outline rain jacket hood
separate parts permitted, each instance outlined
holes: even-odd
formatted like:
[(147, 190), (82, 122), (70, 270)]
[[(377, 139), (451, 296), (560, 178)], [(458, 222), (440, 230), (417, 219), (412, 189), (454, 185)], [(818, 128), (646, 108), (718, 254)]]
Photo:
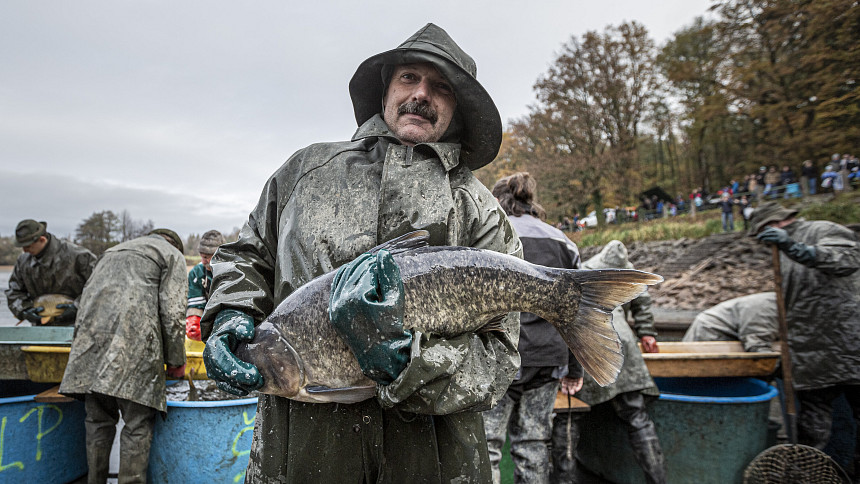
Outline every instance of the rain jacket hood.
[(458, 142), (462, 145), (460, 157), (468, 168), (475, 170), (491, 162), (497, 154), (501, 144), (502, 134), (501, 117), (495, 104), (489, 94), (477, 80), (477, 69), (474, 60), (459, 47), (444, 29), (429, 23), (396, 48), (370, 57), (359, 66), (349, 84), (357, 124), (361, 126), (375, 115), (382, 113), (382, 104), (388, 80), (383, 78), (387, 66), (411, 63), (432, 63), (453, 86), (457, 102), (456, 113), (451, 125), (463, 129), (459, 136), (451, 138), (451, 127), (441, 140)]

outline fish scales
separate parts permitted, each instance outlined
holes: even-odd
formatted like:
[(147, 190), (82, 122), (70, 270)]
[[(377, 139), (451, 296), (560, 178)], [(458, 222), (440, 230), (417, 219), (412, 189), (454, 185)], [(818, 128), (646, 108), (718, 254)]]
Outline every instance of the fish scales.
[[(614, 307), (635, 297), (643, 291), (646, 285), (662, 281), (659, 276), (631, 270), (579, 271), (538, 266), (512, 256), (484, 250), (460, 247), (420, 247), (391, 253), (400, 271), (404, 287), (404, 327), (445, 337), (478, 331), (490, 321), (505, 313), (525, 311), (536, 313), (553, 323), (582, 363), (598, 380), (613, 381), (621, 363), (620, 345), (611, 323), (611, 312)], [(258, 327), (253, 342), (240, 344), (236, 352), (238, 358), (256, 365), (265, 381), (260, 391), (302, 401), (353, 403), (375, 395), (375, 383), (364, 376), (350, 348), (340, 340), (328, 319), (328, 306), (334, 271), (317, 278), (296, 290)], [(591, 292), (606, 293), (583, 297), (583, 284), (593, 284)], [(580, 310), (581, 301), (589, 301), (589, 307)], [(577, 326), (587, 325), (586, 332)]]

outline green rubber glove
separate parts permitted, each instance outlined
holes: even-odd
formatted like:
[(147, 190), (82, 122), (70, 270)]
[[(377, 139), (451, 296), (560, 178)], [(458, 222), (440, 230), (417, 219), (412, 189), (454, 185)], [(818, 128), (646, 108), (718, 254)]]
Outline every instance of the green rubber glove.
[(38, 314), (43, 311), (44, 307), (40, 306), (38, 307), (32, 307), (27, 309), (22, 312), (22, 317), (28, 321), (34, 324), (41, 324), (41, 316)]
[(65, 311), (55, 318), (58, 322), (65, 323), (74, 322), (76, 318), (77, 308), (75, 304), (58, 304), (56, 307)]
[(240, 311), (227, 309), (219, 312), (214, 323), (212, 333), (208, 339), (203, 354), (204, 362), (208, 376), (215, 381), (219, 389), (235, 395), (243, 396), (263, 386), (263, 379), (256, 367), (237, 358), (234, 353), (240, 341), (251, 341), (254, 335), (254, 321), (252, 317)]
[(407, 366), (413, 334), (403, 329), (404, 289), (399, 269), (388, 251), (382, 250), (375, 255), (365, 254), (339, 268), (333, 281), (329, 308), (329, 318), (339, 336), (352, 349), (364, 374), (378, 383), (385, 385), (390, 384)]
[(773, 227), (769, 227), (756, 236), (760, 241), (769, 244), (774, 244), (790, 258), (797, 262), (805, 265), (809, 265), (815, 262), (816, 254), (815, 246), (811, 246), (792, 240), (784, 229)]

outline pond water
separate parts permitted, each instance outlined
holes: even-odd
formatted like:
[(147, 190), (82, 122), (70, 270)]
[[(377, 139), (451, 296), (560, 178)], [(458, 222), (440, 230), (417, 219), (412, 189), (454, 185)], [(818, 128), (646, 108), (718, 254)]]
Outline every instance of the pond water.
[[(9, 310), (7, 304), (5, 294), (5, 290), (8, 289), (8, 283), (12, 270), (12, 266), (0, 266), (0, 326), (14, 326), (18, 321)], [(23, 325), (27, 323), (22, 323)]]

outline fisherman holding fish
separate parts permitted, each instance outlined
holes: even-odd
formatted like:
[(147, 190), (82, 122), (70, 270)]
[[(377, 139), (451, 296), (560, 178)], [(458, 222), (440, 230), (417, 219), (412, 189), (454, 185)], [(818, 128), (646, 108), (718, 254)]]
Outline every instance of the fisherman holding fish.
[[(201, 321), (206, 371), (222, 389), (239, 395), (261, 391), (246, 482), (488, 482), (492, 479), (481, 411), (492, 408), (506, 392), (521, 363), (517, 349), (519, 317), (511, 302), (530, 308), (559, 300), (557, 286), (571, 289), (565, 297), (569, 321), (581, 315), (582, 325), (567, 325), (568, 345), (575, 345), (602, 381), (614, 380), (623, 357), (605, 311), (640, 294), (645, 284), (659, 282), (660, 277), (645, 273), (585, 275), (556, 273), (520, 260), (521, 244), (499, 203), (471, 172), (494, 160), (501, 142), (501, 119), (493, 101), (476, 78), (476, 64), (440, 27), (429, 23), (397, 48), (364, 60), (349, 83), (358, 129), (350, 141), (314, 144), (297, 152), (271, 176), (237, 241), (221, 246), (213, 259), (213, 290)], [(601, 306), (578, 305), (585, 293)], [(524, 284), (533, 284), (541, 290), (523, 291)], [(526, 301), (524, 292), (540, 296)]]
[[(833, 401), (843, 393), (852, 409), (855, 422), (860, 426), (860, 244), (855, 233), (842, 225), (826, 221), (807, 221), (797, 217), (797, 211), (784, 208), (775, 201), (760, 205), (752, 214), (749, 235), (757, 237), (761, 242), (776, 246), (780, 252), (780, 265), (794, 386), (800, 406), (797, 418), (797, 443), (824, 449), (830, 439)], [(854, 454), (854, 482), (860, 482), (860, 433), (858, 431)]]
[[(237, 360), (233, 353), (238, 342), (252, 339), (256, 326), (287, 296), (316, 277), (343, 266), (380, 243), (418, 229), (428, 229), (431, 245), (470, 246), (518, 255), (522, 248), (502, 209), (471, 172), (493, 160), (501, 143), (501, 119), (491, 97), (476, 79), (475, 62), (439, 27), (429, 23), (397, 48), (371, 57), (361, 64), (349, 84), (358, 128), (350, 141), (314, 144), (294, 154), (270, 179), (236, 242), (222, 245), (213, 261), (213, 290), (200, 326), (207, 345), (204, 357), (208, 373), (225, 389), (240, 393), (258, 389), (263, 383), (257, 368)], [(490, 482), (490, 469), (480, 411), (491, 407), (504, 394), (520, 363), (516, 347), (518, 316), (512, 313), (501, 322), (504, 332), (467, 333), (453, 338), (376, 328), (387, 320), (385, 308), (356, 302), (354, 340), (377, 341), (363, 363), (382, 383), (376, 397), (348, 405), (299, 402), (263, 393), (259, 402), (246, 482), (339, 482), (356, 479), (371, 482)]]
[[(78, 308), (77, 304), (87, 280), (92, 272), (96, 262), (96, 256), (87, 249), (61, 239), (46, 231), (46, 223), (26, 218), (18, 224), (15, 231), (15, 246), (22, 248), (23, 252), (18, 258), (9, 279), (9, 287), (5, 292), (9, 309), (17, 319), (29, 321), (33, 325), (73, 325)], [(44, 311), (49, 309), (48, 304), (54, 305), (58, 313), (54, 318), (45, 317)], [(45, 301), (40, 305), (33, 305), (41, 295)]]
[(100, 258), (84, 290), (68, 362), (59, 391), (63, 394), (85, 400), (86, 451), (88, 468), (88, 484), (104, 484), (108, 477), (111, 449), (120, 415), (124, 423), (120, 438), (119, 483), (146, 483), (150, 448), (157, 414), (167, 412), (165, 377), (180, 378), (184, 376), (185, 358), (183, 321), (186, 301), (186, 268), (181, 238), (171, 230), (161, 228), (108, 249)]

